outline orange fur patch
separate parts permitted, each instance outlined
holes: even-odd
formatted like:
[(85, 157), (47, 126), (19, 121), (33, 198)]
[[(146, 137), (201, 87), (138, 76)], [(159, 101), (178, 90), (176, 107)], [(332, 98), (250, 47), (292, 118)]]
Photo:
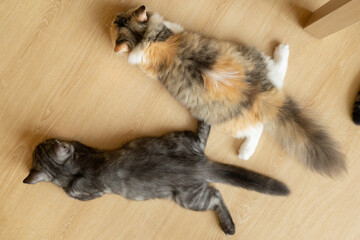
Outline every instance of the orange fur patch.
[(140, 65), (145, 71), (146, 72), (152, 76), (156, 76), (158, 72), (159, 67), (164, 64), (168, 66), (173, 62), (176, 55), (180, 37), (180, 35), (176, 34), (167, 39), (166, 41), (162, 42), (156, 42), (150, 43), (149, 47), (146, 48), (144, 52), (145, 52), (145, 58), (148, 60), (144, 63)]
[(242, 112), (241, 116), (237, 117), (226, 122), (220, 124), (214, 125), (215, 129), (228, 134), (232, 135), (236, 135), (239, 131), (244, 130), (260, 122), (265, 123), (268, 121), (274, 120), (280, 108), (283, 104), (285, 99), (281, 91), (277, 89), (273, 89), (273, 90), (260, 93), (259, 94), (254, 101), (251, 109)]
[(216, 63), (212, 67), (212, 69), (205, 72), (202, 75), (204, 82), (205, 87), (210, 97), (219, 100), (228, 100), (232, 102), (236, 102), (241, 101), (244, 97), (242, 93), (245, 90), (250, 87), (244, 82), (244, 67), (240, 63), (236, 62), (233, 58), (226, 56), (220, 56)]

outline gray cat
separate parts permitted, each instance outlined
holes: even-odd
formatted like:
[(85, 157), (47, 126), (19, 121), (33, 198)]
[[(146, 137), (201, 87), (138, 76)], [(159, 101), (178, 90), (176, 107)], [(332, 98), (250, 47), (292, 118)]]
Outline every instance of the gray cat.
[(34, 184), (42, 181), (51, 182), (63, 188), (69, 196), (81, 200), (89, 200), (100, 197), (106, 193), (118, 194), (128, 199), (135, 200), (144, 200), (158, 198), (171, 199), (184, 208), (198, 211), (213, 210), (218, 214), (223, 231), (231, 235), (235, 233), (235, 226), (228, 209), (219, 191), (208, 184), (214, 182), (228, 184), (272, 195), (288, 195), (289, 191), (286, 185), (278, 181), (268, 177), (242, 168), (210, 161), (203, 155), (210, 129), (209, 125), (199, 122), (198, 131), (194, 133), (189, 131), (168, 133), (160, 137), (147, 137), (134, 140), (115, 150), (109, 151), (92, 148), (75, 141), (66, 142), (53, 139), (49, 139), (39, 144), (34, 151), (33, 158), (33, 165), (29, 175), (24, 179), (23, 183)]

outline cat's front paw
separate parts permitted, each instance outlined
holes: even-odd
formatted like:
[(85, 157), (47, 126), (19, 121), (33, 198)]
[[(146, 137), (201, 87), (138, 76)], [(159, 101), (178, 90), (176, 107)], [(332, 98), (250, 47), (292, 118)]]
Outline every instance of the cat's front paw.
[(133, 65), (145, 63), (146, 59), (145, 58), (145, 54), (143, 50), (141, 49), (135, 48), (135, 49), (131, 51), (128, 57), (128, 62)]
[(289, 45), (285, 44), (282, 44), (278, 45), (275, 49), (274, 53), (274, 57), (275, 61), (279, 61), (283, 60), (287, 61), (287, 60), (289, 56)]

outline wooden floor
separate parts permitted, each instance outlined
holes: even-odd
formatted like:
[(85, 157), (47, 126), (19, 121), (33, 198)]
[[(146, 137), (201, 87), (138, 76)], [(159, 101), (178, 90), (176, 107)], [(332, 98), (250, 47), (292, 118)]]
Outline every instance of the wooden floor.
[[(9, 1), (1, 0), (0, 5), (0, 186), (0, 239), (91, 239), (95, 240), (122, 239), (262, 239), (335, 240), (360, 239), (360, 128), (351, 123), (351, 109), (360, 85), (360, 25), (355, 25), (320, 41), (304, 32), (302, 27), (311, 12), (327, 2), (326, 0), (250, 0), (240, 1), (232, 0), (132, 1), (128, 0), (82, 1), (59, 0)], [(141, 202), (129, 201), (115, 195), (108, 195), (94, 201), (82, 202), (71, 199), (60, 188), (46, 182), (32, 186), (21, 183), (31, 167), (31, 154), (35, 145), (49, 137), (75, 139), (98, 148), (114, 148), (139, 136), (156, 136), (172, 130), (195, 129), (196, 123), (156, 80), (146, 77), (141, 71), (113, 53), (113, 46), (110, 40), (108, 26), (115, 14), (123, 9), (142, 4), (157, 11), (169, 20), (182, 24), (185, 28), (218, 38), (249, 43), (270, 55), (279, 41), (290, 44), (289, 67), (284, 90), (313, 113), (342, 145), (349, 168), (348, 175), (336, 180), (325, 178), (307, 170), (281, 149), (276, 140), (266, 135), (262, 137), (255, 154), (248, 162), (237, 159), (236, 152), (242, 142), (215, 131), (211, 133), (206, 154), (217, 161), (235, 164), (275, 177), (287, 183), (292, 191), (290, 197), (275, 197), (217, 184), (233, 216), (238, 231), (231, 237), (226, 237), (222, 232), (215, 214), (211, 212), (194, 212), (186, 210), (167, 200), (153, 200)]]

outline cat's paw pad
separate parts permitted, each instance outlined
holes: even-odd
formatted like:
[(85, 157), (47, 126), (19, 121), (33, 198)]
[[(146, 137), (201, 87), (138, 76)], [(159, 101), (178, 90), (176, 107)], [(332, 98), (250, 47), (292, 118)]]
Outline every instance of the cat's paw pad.
[(275, 61), (287, 60), (289, 56), (289, 45), (285, 44), (281, 44), (277, 46), (274, 52), (274, 57)]
[(239, 150), (238, 156), (240, 159), (247, 160), (253, 155), (254, 151), (253, 149), (246, 146), (241, 146)]

